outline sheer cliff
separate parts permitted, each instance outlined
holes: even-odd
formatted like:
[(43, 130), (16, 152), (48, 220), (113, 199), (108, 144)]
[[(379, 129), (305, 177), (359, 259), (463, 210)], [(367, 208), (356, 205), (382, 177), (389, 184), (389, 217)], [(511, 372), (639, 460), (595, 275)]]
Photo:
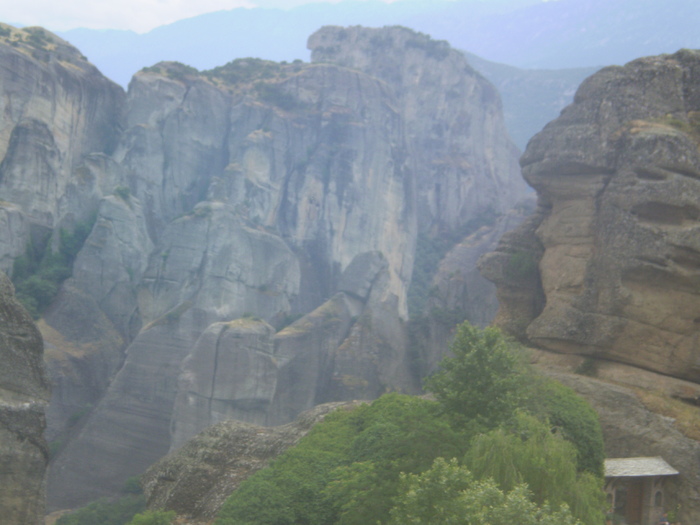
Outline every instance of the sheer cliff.
[(521, 160), (524, 178), (538, 191), (539, 210), (517, 230), (504, 238), (499, 249), (482, 261), (482, 272), (499, 285), (500, 322), (517, 335), (544, 349), (625, 363), (656, 372), (697, 382), (700, 378), (697, 353), (700, 334), (700, 205), (700, 166), (698, 124), (700, 105), (700, 52), (682, 51), (675, 54), (636, 60), (623, 67), (606, 68), (581, 84), (573, 104), (531, 141)]
[(203, 73), (179, 63), (162, 62), (135, 74), (126, 93), (99, 74), (75, 48), (40, 28), (17, 29), (3, 26), (0, 43), (3, 105), (0, 176), (0, 261), (21, 283), (22, 296), (33, 301), (47, 349), (47, 361), (55, 387), (48, 415), (48, 433), (56, 452), (48, 480), (50, 509), (70, 507), (116, 491), (125, 480), (209, 425), (231, 418), (264, 425), (282, 424), (321, 402), (376, 397), (387, 390), (418, 391), (419, 379), (407, 329), (408, 301), (419, 238), (460, 237), (506, 213), (526, 192), (517, 164), (517, 151), (506, 135), (497, 91), (448, 45), (404, 28), (324, 28), (309, 38), (313, 63), (279, 63), (243, 58)]

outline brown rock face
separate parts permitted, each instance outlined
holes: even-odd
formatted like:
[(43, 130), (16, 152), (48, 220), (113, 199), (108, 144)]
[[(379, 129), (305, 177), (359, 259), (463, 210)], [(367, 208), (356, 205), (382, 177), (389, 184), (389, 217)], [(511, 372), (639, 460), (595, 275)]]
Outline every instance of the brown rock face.
[(689, 380), (700, 381), (700, 165), (700, 137), (700, 52), (683, 50), (675, 54), (637, 60), (622, 67), (609, 67), (583, 82), (571, 106), (533, 138), (521, 160), (524, 178), (539, 192), (540, 210), (516, 232), (504, 240), (497, 251), (482, 260), (483, 273), (498, 285), (502, 307), (499, 322), (537, 346), (556, 352), (580, 354), (618, 361)]
[(43, 435), (45, 424), (44, 412), (49, 397), (47, 380), (44, 374), (42, 362), (43, 345), (40, 334), (28, 314), (14, 298), (13, 288), (8, 278), (0, 272), (0, 385), (0, 514), (3, 525), (31, 525), (43, 522), (44, 504), (44, 476), (48, 460), (48, 451)]

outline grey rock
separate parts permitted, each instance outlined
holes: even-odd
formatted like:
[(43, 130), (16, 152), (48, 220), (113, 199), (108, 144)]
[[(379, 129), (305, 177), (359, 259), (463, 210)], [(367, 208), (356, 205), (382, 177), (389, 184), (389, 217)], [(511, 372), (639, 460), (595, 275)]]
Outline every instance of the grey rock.
[(518, 175), (517, 163), (518, 152), (508, 138), (502, 114), (501, 100), (495, 88), (470, 66), (462, 53), (452, 49), (446, 42), (432, 40), (427, 36), (402, 27), (373, 29), (356, 26), (347, 28), (329, 26), (319, 30), (309, 38), (308, 44), (313, 62), (328, 62), (362, 71), (385, 82), (395, 94), (399, 111), (405, 120), (406, 146), (408, 166), (416, 176), (415, 187), (420, 228), (424, 231), (457, 228), (488, 210), (505, 212), (524, 196), (526, 185)]
[(206, 427), (228, 419), (243, 421), (265, 421), (265, 414), (275, 394), (277, 382), (278, 364), (273, 355), (273, 328), (263, 321), (246, 318), (224, 323), (216, 323), (207, 328), (198, 339), (191, 353), (183, 361), (171, 427), (171, 450), (175, 450)]
[[(401, 27), (378, 30), (347, 29), (350, 37), (333, 57), (322, 56), (323, 38), (338, 39), (345, 30), (329, 27), (311, 38), (314, 64), (277, 64), (246, 59), (203, 74), (180, 64), (164, 62), (136, 73), (126, 95), (98, 74), (73, 48), (47, 34), (43, 37), (54, 44), (35, 49), (3, 43), (0, 50), (34, 83), (44, 74), (48, 92), (36, 94), (23, 84), (21, 104), (5, 106), (0, 134), (0, 199), (5, 199), (0, 216), (0, 267), (9, 267), (31, 237), (59, 248), (61, 227), (69, 230), (96, 212), (97, 222), (41, 327), (50, 347), (50, 367), (56, 389), (50, 417), (52, 438), (70, 432), (71, 438), (55, 459), (49, 479), (49, 508), (68, 508), (117, 491), (126, 477), (141, 473), (147, 465), (206, 425), (229, 416), (272, 425), (290, 421), (301, 411), (328, 400), (376, 396), (388, 389), (414, 391), (417, 379), (407, 360), (407, 298), (419, 229), (432, 235), (455, 229), (486, 210), (506, 211), (525, 189), (503, 124), (496, 90), (470, 68), (461, 54)], [(278, 329), (302, 314), (302, 319), (276, 334), (255, 335), (252, 346), (230, 344), (222, 326), (251, 315)], [(385, 53), (377, 53), (375, 38), (391, 43)], [(81, 321), (92, 326), (79, 334)], [(29, 34), (12, 28), (11, 36)]]
[(51, 401), (47, 410), (47, 424), (46, 437), (59, 443), (67, 439), (67, 432), (80, 423), (102, 396), (123, 363), (126, 341), (103, 312), (94, 297), (67, 282), (59, 292), (57, 299), (38, 324), (45, 345), (44, 360), (52, 384)]
[(96, 221), (91, 232), (73, 265), (73, 285), (92, 297), (99, 307), (125, 337), (131, 336), (130, 326), (136, 314), (137, 304), (136, 287), (143, 277), (148, 261), (148, 255), (153, 249), (153, 245), (146, 231), (146, 225), (142, 206), (136, 198), (128, 196), (124, 198), (115, 195), (104, 198), (100, 204)]
[(74, 176), (84, 157), (92, 153), (112, 153), (122, 124), (125, 95), (121, 88), (104, 77), (73, 46), (41, 28), (18, 29), (10, 28), (10, 34), (0, 40), (0, 60), (12, 72), (0, 78), (0, 93), (7, 94), (0, 98), (0, 198), (19, 206), (30, 222), (53, 228), (71, 217), (84, 217), (94, 210), (100, 197), (91, 181)]
[(534, 199), (522, 201), (518, 207), (498, 218), (493, 224), (483, 226), (463, 239), (450, 250), (441, 261), (432, 282), (431, 294), (425, 309), (426, 325), (424, 332), (413, 335), (415, 339), (426, 337), (419, 346), (421, 354), (412, 358), (420, 361), (414, 365), (420, 368), (420, 375), (424, 376), (434, 371), (442, 359), (447, 355), (457, 324), (466, 321), (482, 328), (490, 324), (495, 318), (499, 305), (496, 286), (485, 278), (477, 267), (480, 258), (496, 249), (501, 238), (509, 232), (517, 229), (534, 205)]
[(14, 290), (8, 278), (0, 272), (0, 359), (3, 364), (0, 370), (0, 485), (3, 489), (0, 493), (0, 513), (5, 524), (12, 525), (38, 525), (43, 522), (44, 508), (44, 481), (48, 458), (48, 449), (43, 436), (45, 425), (44, 413), (49, 397), (49, 385), (44, 372), (42, 358), (43, 346), (40, 334), (26, 310), (14, 298)]
[(381, 270), (387, 269), (388, 265), (381, 252), (367, 252), (356, 256), (344, 271), (340, 279), (338, 290), (355, 296), (365, 302), (368, 298), (374, 281)]

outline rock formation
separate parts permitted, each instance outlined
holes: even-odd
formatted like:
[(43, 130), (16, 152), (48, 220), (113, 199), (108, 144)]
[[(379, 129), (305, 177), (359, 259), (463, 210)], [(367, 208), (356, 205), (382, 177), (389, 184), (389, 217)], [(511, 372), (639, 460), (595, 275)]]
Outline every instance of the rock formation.
[[(30, 231), (45, 231), (58, 227), (72, 227), (75, 221), (86, 217), (94, 208), (109, 181), (95, 179), (81, 167), (89, 155), (110, 154), (115, 147), (123, 121), (122, 115), (124, 100), (123, 90), (105, 78), (74, 48), (56, 36), (40, 28), (17, 29), (1, 24), (0, 59), (7, 71), (0, 80), (0, 193), (2, 200), (3, 251), (0, 255), (0, 268), (6, 272), (11, 268), (12, 260), (23, 252)], [(16, 210), (21, 210), (23, 218), (17, 217)]]
[(500, 307), (496, 320), (506, 331), (539, 350), (540, 364), (554, 362), (596, 374), (603, 381), (558, 373), (554, 375), (590, 401), (601, 417), (608, 457), (662, 456), (681, 473), (669, 505), (681, 504), (681, 522), (696, 522), (700, 514), (697, 471), (700, 444), (679, 431), (680, 426), (671, 418), (652, 412), (640, 402), (640, 392), (653, 391), (696, 405), (700, 392), (700, 204), (700, 52), (683, 50), (673, 54), (636, 60), (622, 67), (605, 68), (582, 83), (572, 105), (531, 140), (521, 160), (524, 178), (538, 191), (538, 209), (515, 230), (504, 235), (496, 251), (481, 258), (480, 272), (496, 284)]
[(42, 358), (43, 348), (41, 336), (28, 313), (15, 299), (12, 284), (4, 274), (0, 272), (0, 366), (0, 488), (0, 513), (3, 523), (10, 525), (36, 525), (43, 523), (44, 507), (45, 472), (48, 462), (48, 450), (43, 434), (45, 427), (44, 413), (49, 397), (48, 381), (44, 373)]
[(573, 104), (531, 141), (521, 161), (525, 179), (538, 191), (539, 210), (517, 230), (504, 238), (498, 250), (481, 261), (482, 273), (498, 285), (500, 305), (499, 322), (513, 333), (539, 347), (552, 351), (621, 362), (696, 382), (700, 380), (698, 353), (700, 338), (700, 178), (700, 119), (700, 52), (682, 51), (675, 54), (636, 60), (623, 67), (606, 68), (582, 83)]
[[(73, 507), (117, 490), (128, 476), (142, 473), (148, 465), (207, 426), (228, 417), (268, 425), (287, 423), (302, 411), (324, 402), (375, 397), (388, 390), (418, 391), (420, 378), (408, 355), (408, 292), (413, 276), (417, 236), (455, 235), (484, 216), (501, 216), (521, 198), (526, 188), (518, 173), (517, 152), (507, 137), (497, 91), (448, 45), (404, 28), (324, 28), (309, 39), (313, 63), (282, 64), (245, 58), (203, 73), (179, 63), (162, 62), (135, 74), (127, 94), (104, 77), (73, 47), (40, 28), (17, 29), (0, 25), (0, 64), (11, 73), (0, 79), (0, 268), (10, 270), (19, 259), (26, 279), (74, 246), (68, 274), (52, 283), (31, 281), (21, 290), (47, 291), (39, 323), (47, 346), (46, 361), (55, 386), (48, 416), (48, 435), (57, 451), (48, 480), (50, 509)], [(86, 230), (86, 239), (80, 247), (75, 232)]]
[(500, 99), (497, 90), (469, 65), (463, 54), (451, 48), (447, 42), (431, 40), (423, 35), (401, 27), (379, 29), (326, 27), (313, 34), (308, 40), (313, 62), (328, 62), (362, 71), (394, 87), (398, 109), (404, 117), (409, 166), (415, 174), (419, 223), (421, 229), (458, 227), (490, 210), (502, 213), (510, 209), (523, 196), (524, 184), (511, 176), (518, 169), (511, 164), (517, 157), (516, 149), (507, 137)]

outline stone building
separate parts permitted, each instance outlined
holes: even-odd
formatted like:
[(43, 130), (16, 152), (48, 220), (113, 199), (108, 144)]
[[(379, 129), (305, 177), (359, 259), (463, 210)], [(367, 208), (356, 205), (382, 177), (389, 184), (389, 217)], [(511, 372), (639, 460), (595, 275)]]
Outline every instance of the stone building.
[(614, 458), (605, 460), (605, 488), (609, 508), (613, 510), (615, 517), (612, 522), (630, 525), (656, 525), (663, 512), (669, 510), (666, 495), (671, 486), (670, 480), (680, 473), (672, 467), (661, 457), (636, 457), (634, 458)]

